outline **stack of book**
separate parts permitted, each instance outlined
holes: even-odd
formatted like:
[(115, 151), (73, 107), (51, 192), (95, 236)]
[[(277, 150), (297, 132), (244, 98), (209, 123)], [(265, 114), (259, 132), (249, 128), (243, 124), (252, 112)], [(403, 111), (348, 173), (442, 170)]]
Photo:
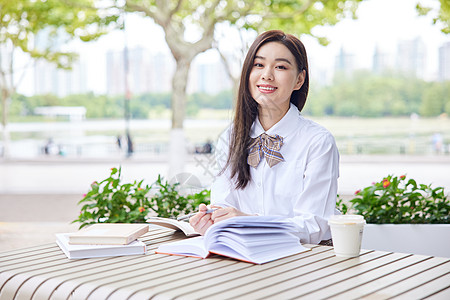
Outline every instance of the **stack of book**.
[(149, 224), (143, 224), (106, 223), (101, 224), (94, 224), (75, 233), (66, 233), (56, 234), (56, 242), (66, 256), (70, 259), (90, 258), (129, 255), (146, 254), (146, 245), (137, 238), (149, 231)]

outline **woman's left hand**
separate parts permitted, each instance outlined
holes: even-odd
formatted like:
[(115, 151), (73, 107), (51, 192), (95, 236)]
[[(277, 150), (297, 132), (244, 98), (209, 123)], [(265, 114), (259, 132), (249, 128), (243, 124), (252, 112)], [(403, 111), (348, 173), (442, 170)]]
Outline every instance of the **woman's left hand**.
[(233, 207), (225, 207), (227, 208), (222, 208), (217, 210), (212, 213), (211, 220), (215, 223), (219, 222), (223, 220), (237, 216), (250, 216), (250, 214), (247, 214), (240, 211)]

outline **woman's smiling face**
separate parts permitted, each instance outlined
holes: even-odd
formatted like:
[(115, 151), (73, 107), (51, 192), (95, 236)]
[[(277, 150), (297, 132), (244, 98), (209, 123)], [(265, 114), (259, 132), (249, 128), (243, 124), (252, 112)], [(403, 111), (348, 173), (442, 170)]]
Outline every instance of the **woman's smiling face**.
[(267, 109), (285, 112), (289, 109), (290, 98), (293, 91), (300, 89), (304, 81), (305, 75), (305, 70), (299, 73), (295, 58), (288, 48), (279, 42), (268, 42), (260, 47), (256, 53), (249, 79), (249, 89), (253, 98), (259, 105), (261, 109)]

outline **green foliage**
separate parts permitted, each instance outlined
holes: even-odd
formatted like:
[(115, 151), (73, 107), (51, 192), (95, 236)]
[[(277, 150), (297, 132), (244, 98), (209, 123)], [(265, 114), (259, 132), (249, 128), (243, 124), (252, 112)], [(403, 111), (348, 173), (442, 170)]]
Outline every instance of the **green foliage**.
[[(121, 168), (111, 168), (111, 172), (109, 177), (99, 182), (95, 181), (91, 184), (89, 192), (78, 202), (82, 206), (79, 217), (71, 223), (81, 223), (80, 228), (95, 223), (137, 223), (144, 222), (151, 216), (155, 214), (160, 217), (174, 218), (181, 214), (188, 214), (195, 211), (199, 204), (203, 203), (207, 204), (210, 200), (210, 190), (203, 190), (197, 193), (184, 196), (180, 195), (177, 190), (177, 184), (170, 184), (159, 176), (156, 182), (151, 185), (143, 185), (143, 180), (130, 183), (121, 183)], [(150, 196), (152, 190), (156, 190), (153, 196)]]
[(441, 31), (446, 34), (450, 34), (450, 1), (446, 0), (439, 0), (440, 4), (440, 5), (439, 9), (431, 9), (433, 8), (422, 6), (419, 2), (416, 6), (416, 9), (419, 15), (422, 15), (433, 14), (433, 24), (437, 24), (442, 27)]
[(219, 93), (215, 95), (211, 95), (204, 93), (195, 93), (190, 95), (187, 103), (186, 114), (189, 116), (196, 116), (200, 109), (208, 108), (217, 109), (232, 109), (232, 94), (231, 90), (227, 90)]
[(336, 208), (338, 208), (341, 213), (343, 214), (347, 214), (349, 208), (347, 204), (344, 202), (345, 201), (338, 196), (340, 195), (337, 195)]
[[(11, 109), (11, 116), (26, 115), (33, 115), (35, 107), (42, 106), (85, 106), (87, 111), (86, 118), (122, 118), (124, 114), (124, 98), (120, 96), (116, 96), (96, 95), (92, 93), (84, 94), (70, 95), (62, 98), (49, 94), (28, 97), (21, 95), (14, 95), (14, 105)], [(150, 114), (156, 111), (155, 115), (162, 109), (170, 108), (170, 93), (157, 93), (153, 94), (148, 94), (138, 95), (132, 98), (130, 104), (130, 110), (133, 119), (148, 119)], [(224, 91), (215, 95), (210, 95), (202, 93), (192, 94), (188, 102), (188, 115), (193, 116), (197, 113), (200, 108), (211, 108), (216, 109), (231, 108), (232, 99), (231, 98), (231, 91)]]
[(147, 185), (142, 188), (142, 181), (138, 182), (123, 184), (120, 181), (121, 169), (112, 168), (110, 176), (100, 182), (94, 181), (91, 185), (91, 189), (83, 198), (79, 203), (83, 205), (78, 219), (72, 221), (81, 223), (80, 228), (93, 223), (130, 223), (145, 222), (148, 207), (150, 207), (150, 203), (147, 195), (152, 187)]
[[(304, 112), (310, 115), (317, 116), (331, 115), (340, 116), (376, 117), (391, 116), (408, 116), (414, 112), (424, 116), (437, 116), (443, 113), (450, 114), (450, 81), (442, 82), (427, 82), (419, 79), (403, 77), (396, 75), (376, 75), (365, 72), (360, 72), (354, 78), (338, 77), (331, 86), (312, 86)], [(53, 105), (66, 106), (84, 106), (87, 110), (87, 118), (122, 118), (124, 114), (124, 98), (119, 96), (96, 95), (92, 93), (78, 95), (72, 95), (61, 98), (51, 95), (40, 95), (29, 97), (18, 95), (14, 96), (14, 104), (11, 108), (11, 116), (33, 115), (34, 108), (38, 106), (49, 106)], [(134, 119), (147, 119), (152, 114), (157, 116), (162, 109), (170, 108), (171, 93), (140, 94), (132, 98), (130, 104), (130, 110)], [(232, 91), (224, 91), (215, 95), (210, 95), (203, 93), (197, 93), (190, 95), (187, 105), (187, 116), (195, 116), (199, 110), (204, 108), (221, 109), (230, 109), (232, 105)]]
[(435, 116), (440, 114), (446, 112), (446, 108), (450, 102), (450, 84), (445, 85), (441, 83), (431, 83), (430, 88), (426, 89), (423, 93), (423, 99), (421, 103), (420, 110), (420, 114), (424, 116)]
[[(90, 0), (69, 0), (65, 1), (55, 0), (38, 1), (20, 0), (0, 0), (0, 45), (12, 44), (14, 48), (20, 48), (24, 53), (28, 53), (32, 58), (43, 58), (49, 61), (55, 62), (59, 67), (69, 67), (74, 57), (74, 53), (70, 53), (58, 50), (56, 46), (69, 41), (75, 38), (84, 41), (94, 40), (108, 31), (109, 25), (114, 23), (117, 19), (117, 11), (104, 9), (102, 10), (95, 8), (94, 1)], [(44, 44), (40, 43), (35, 43), (34, 39), (38, 34), (47, 41)]]
[[(427, 82), (417, 79), (391, 75), (376, 75), (365, 72), (359, 72), (355, 78), (337, 77), (333, 84), (329, 86), (312, 86), (304, 112), (310, 115), (317, 116), (331, 115), (340, 116), (378, 117), (389, 116), (408, 116), (412, 113), (419, 113), (424, 116), (437, 116), (443, 113), (450, 114), (450, 81), (442, 82)], [(124, 97), (117, 96), (96, 95), (92, 93), (72, 95), (61, 98), (51, 95), (39, 95), (28, 97), (21, 95), (15, 95), (12, 102), (11, 111), (12, 116), (28, 116), (33, 115), (34, 109), (39, 106), (84, 106), (87, 110), (87, 118), (122, 118), (124, 114)], [(156, 116), (160, 116), (160, 111), (170, 107), (171, 93), (150, 93), (134, 96), (130, 103), (130, 108), (133, 119), (147, 119), (152, 114)], [(229, 90), (213, 95), (202, 93), (195, 93), (190, 95), (187, 105), (187, 115), (195, 116), (199, 110), (204, 108), (221, 109), (232, 109), (232, 92)]]
[(405, 175), (398, 177), (389, 175), (381, 181), (356, 192), (356, 197), (350, 200), (350, 208), (346, 206), (342, 199), (337, 200), (337, 207), (343, 212), (351, 211), (356, 214), (364, 216), (367, 223), (382, 224), (390, 223), (397, 224), (450, 224), (450, 199), (446, 195), (443, 187), (432, 188), (431, 185), (419, 184), (413, 179), (407, 180)]
[(328, 40), (324, 37), (312, 32), (314, 27), (327, 25), (331, 26), (336, 24), (343, 19), (348, 16), (356, 18), (356, 10), (359, 4), (363, 0), (324, 0), (306, 1), (284, 0), (270, 0), (266, 1), (259, 1), (262, 5), (251, 11), (260, 16), (259, 22), (250, 22), (250, 27), (258, 32), (262, 32), (271, 29), (279, 29), (292, 34), (301, 35), (306, 34), (316, 38), (323, 45), (328, 45)]
[[(64, 50), (64, 45), (73, 40), (89, 41), (94, 40), (112, 29), (118, 18), (118, 8), (97, 8), (98, 1), (92, 0), (38, 0), (34, 1), (26, 0), (0, 0), (0, 47), (1, 51), (0, 76), (0, 104), (2, 112), (1, 124), (6, 128), (10, 111), (10, 105), (16, 114), (18, 107), (21, 115), (27, 113), (26, 107), (19, 105), (11, 105), (11, 98), (16, 91), (17, 85), (20, 80), (16, 82), (15, 78), (20, 78), (23, 74), (16, 74), (16, 52), (24, 53), (34, 60), (42, 59), (54, 63), (57, 67), (68, 69), (76, 57), (76, 53)], [(9, 157), (9, 153), (6, 140), (4, 157)], [(24, 67), (22, 72), (28, 68)]]
[(156, 183), (158, 190), (151, 199), (151, 209), (156, 212), (159, 217), (171, 218), (175, 218), (180, 215), (188, 214), (192, 212), (202, 203), (208, 204), (210, 197), (210, 191), (206, 190), (193, 194), (185, 196), (180, 195), (177, 190), (178, 183), (174, 184), (169, 184), (166, 180), (164, 183), (162, 179), (159, 175)]
[(329, 115), (344, 116), (376, 117), (391, 116), (407, 116), (413, 113), (419, 113), (425, 116), (436, 116), (446, 112), (448, 107), (450, 107), (450, 82), (428, 82), (415, 78), (411, 78), (390, 74), (378, 75), (367, 72), (360, 72), (351, 77), (337, 76), (331, 86), (313, 86), (305, 107), (305, 112), (312, 115), (319, 116)]

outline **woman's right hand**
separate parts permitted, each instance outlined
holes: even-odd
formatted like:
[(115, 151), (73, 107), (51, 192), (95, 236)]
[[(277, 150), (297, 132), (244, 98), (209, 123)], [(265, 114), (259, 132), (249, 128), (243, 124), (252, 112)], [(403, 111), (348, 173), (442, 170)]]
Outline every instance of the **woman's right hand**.
[(206, 205), (204, 204), (200, 204), (199, 207), (199, 212), (188, 220), (191, 226), (195, 229), (194, 230), (202, 235), (204, 235), (207, 229), (212, 225), (213, 225), (213, 222), (211, 218), (211, 213), (206, 214), (207, 209), (208, 209)]

